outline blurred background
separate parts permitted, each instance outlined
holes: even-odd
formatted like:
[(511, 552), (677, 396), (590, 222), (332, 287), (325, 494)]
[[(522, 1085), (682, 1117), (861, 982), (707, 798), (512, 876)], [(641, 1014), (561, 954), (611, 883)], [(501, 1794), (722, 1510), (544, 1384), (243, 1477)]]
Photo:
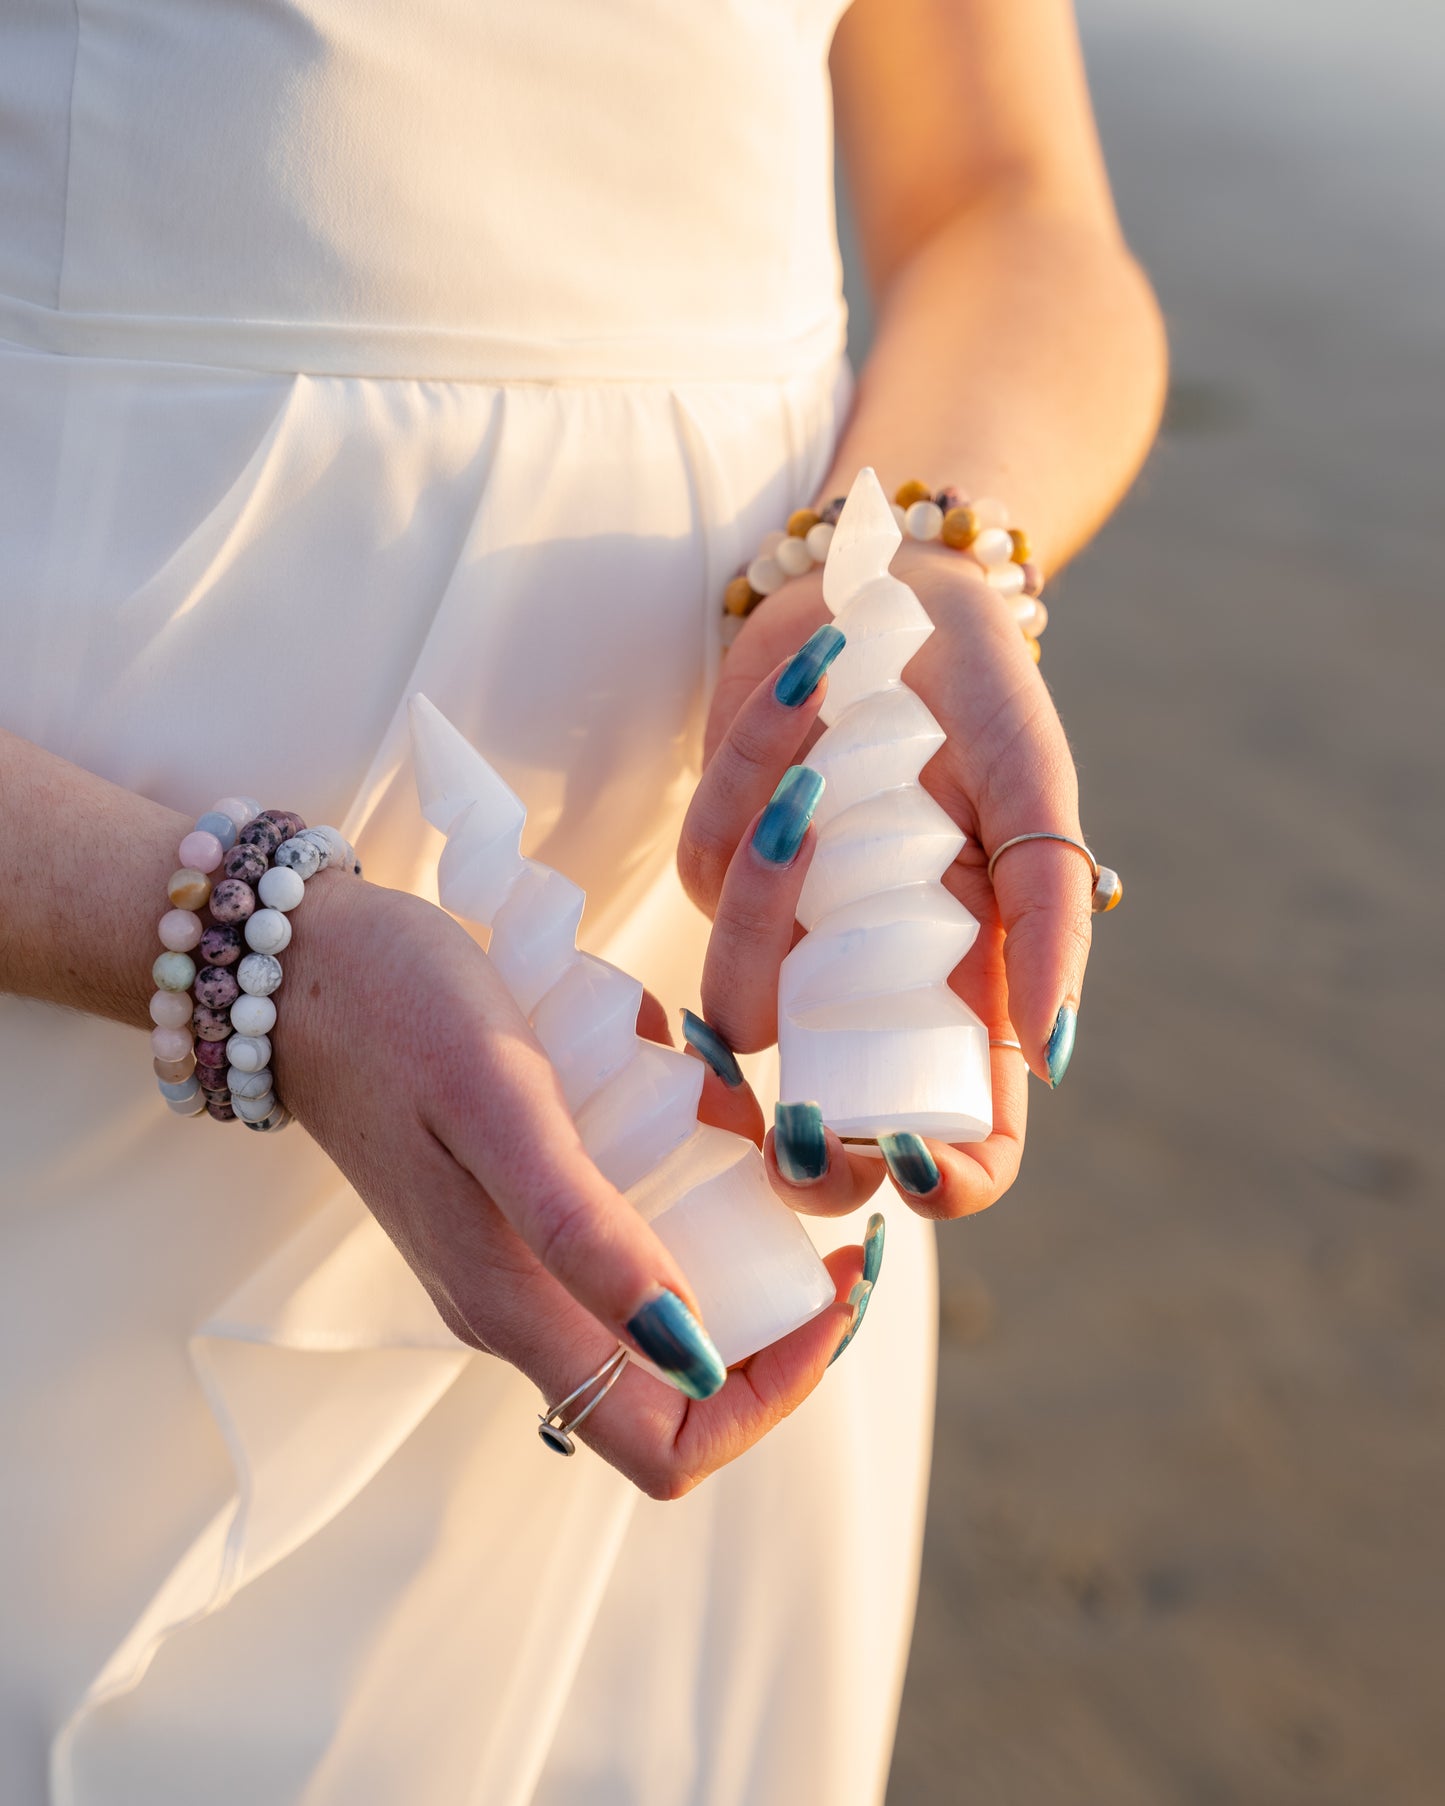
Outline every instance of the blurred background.
[[(1440, 1223), (1445, 1015), (1442, 830), (1445, 339), (1445, 7), (1423, 1), (1080, 0), (1080, 18), (1100, 123), (1126, 231), (1158, 288), (1170, 326), (1174, 383), (1165, 432), (1133, 495), (1089, 553), (1053, 585), (1044, 665), (1082, 769), (1085, 832), (1127, 882), (1125, 905), (1098, 928), (1075, 1060), (1056, 1096), (1036, 1089), (1024, 1177), (996, 1211), (940, 1231), (943, 1330), (938, 1425), (920, 1608), (889, 1797), (890, 1806), (1437, 1806), (1445, 1790), (1445, 1240)], [(867, 345), (867, 303), (854, 284), (856, 353)]]

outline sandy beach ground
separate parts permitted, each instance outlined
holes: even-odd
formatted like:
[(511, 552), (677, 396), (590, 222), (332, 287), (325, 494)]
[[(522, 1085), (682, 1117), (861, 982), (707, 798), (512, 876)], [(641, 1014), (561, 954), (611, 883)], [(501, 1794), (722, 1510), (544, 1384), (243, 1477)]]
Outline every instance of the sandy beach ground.
[(1172, 332), (1174, 383), (1168, 427), (1134, 495), (1090, 552), (1053, 586), (1045, 666), (1082, 768), (1085, 831), (1127, 882), (1125, 905), (1098, 928), (1073, 1069), (1056, 1096), (1036, 1089), (1024, 1177), (998, 1209), (940, 1233), (944, 1321), (937, 1442), (921, 1600), (889, 1806), (1440, 1806), (1445, 1797), (1445, 1240), (1443, 1229), (1445, 570), (1445, 9), (1393, 0), (1362, 6), (1082, 0), (1086, 50), (1124, 222), (1160, 291)]

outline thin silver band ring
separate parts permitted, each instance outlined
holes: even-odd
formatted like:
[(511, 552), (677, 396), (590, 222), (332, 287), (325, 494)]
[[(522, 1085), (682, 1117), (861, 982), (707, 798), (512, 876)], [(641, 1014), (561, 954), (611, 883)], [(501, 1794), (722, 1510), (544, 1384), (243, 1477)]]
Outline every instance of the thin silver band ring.
[(1048, 840), (1061, 843), (1080, 852), (1088, 860), (1093, 880), (1092, 907), (1094, 913), (1102, 913), (1115, 907), (1122, 898), (1122, 884), (1117, 873), (1110, 868), (1101, 866), (1086, 843), (1063, 834), (1050, 831), (1037, 831), (1014, 836), (997, 847), (988, 860), (987, 875), (992, 883), (996, 864), (1003, 854), (1012, 848), (1028, 842)]
[(1019, 1040), (1003, 1038), (990, 1038), (989, 1043), (990, 1048), (1010, 1049), (1018, 1051), (1022, 1054), (1024, 1050)]
[[(619, 1378), (629, 1358), (629, 1350), (620, 1342), (606, 1362), (556, 1405), (540, 1416), (538, 1434), (546, 1446), (562, 1456), (575, 1454), (575, 1444), (570, 1433), (584, 1422)], [(580, 1409), (569, 1413), (569, 1407), (589, 1393), (593, 1394)]]

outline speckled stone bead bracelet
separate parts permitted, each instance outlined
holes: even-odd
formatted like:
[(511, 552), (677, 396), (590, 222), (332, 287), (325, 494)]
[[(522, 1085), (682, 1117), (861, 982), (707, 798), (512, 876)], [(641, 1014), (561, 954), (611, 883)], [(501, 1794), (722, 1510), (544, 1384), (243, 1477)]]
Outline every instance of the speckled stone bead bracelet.
[[(225, 797), (204, 814), (180, 843), (181, 866), (167, 884), (172, 908), (160, 919), (159, 934), (164, 950), (151, 969), (157, 989), (150, 1003), (154, 1068), (168, 1107), (181, 1116), (207, 1114), (219, 1121), (241, 1120), (261, 1133), (280, 1129), (291, 1119), (271, 1086), (269, 1033), (278, 1015), (272, 997), (282, 980), (278, 954), (292, 938), (289, 914), (303, 899), (306, 880), (323, 868), (345, 866), (362, 873), (353, 848), (334, 827), (310, 828), (293, 812), (264, 810), (254, 797)], [(204, 923), (200, 912), (208, 906), (211, 921)]]
[[(1007, 508), (992, 497), (966, 503), (953, 488), (934, 492), (920, 480), (910, 480), (896, 491), (892, 509), (905, 536), (918, 541), (937, 541), (973, 559), (989, 582), (1007, 601), (1037, 663), (1040, 656), (1040, 637), (1047, 626), (1048, 612), (1042, 600), (1043, 576), (1032, 559), (1028, 535), (1021, 529), (1009, 529)], [(729, 643), (753, 609), (791, 577), (800, 576), (826, 559), (834, 528), (846, 498), (836, 498), (820, 511), (800, 508), (790, 517), (786, 530), (767, 534), (756, 557), (729, 582), (724, 597), (724, 642)]]

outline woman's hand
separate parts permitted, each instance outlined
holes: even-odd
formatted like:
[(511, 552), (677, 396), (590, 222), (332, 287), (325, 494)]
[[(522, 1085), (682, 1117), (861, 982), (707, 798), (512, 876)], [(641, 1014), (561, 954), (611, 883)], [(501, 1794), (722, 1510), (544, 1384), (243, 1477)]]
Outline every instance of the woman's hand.
[[(952, 977), (952, 986), (986, 1024), (991, 1037), (1020, 1040), (1024, 1051), (993, 1049), (994, 1131), (986, 1141), (960, 1148), (908, 1138), (888, 1150), (890, 1167), (912, 1205), (928, 1217), (955, 1217), (979, 1211), (1000, 1197), (1018, 1173), (1028, 1108), (1024, 1062), (1045, 1082), (1057, 1085), (1067, 1064), (1091, 936), (1091, 877), (1084, 859), (1053, 841), (1012, 848), (988, 882), (986, 854), (1017, 834), (1047, 829), (1079, 839), (1077, 783), (1064, 732), (1027, 645), (1005, 604), (970, 563), (944, 548), (905, 543), (893, 561), (892, 573), (913, 587), (937, 628), (906, 669), (906, 678), (948, 732), (948, 740), (921, 774), (923, 783), (970, 838), (942, 881), (981, 923), (979, 937)], [(702, 996), (709, 1024), (738, 1052), (768, 1045), (776, 1036), (776, 968), (788, 945), (765, 920), (759, 931), (740, 876), (749, 866), (752, 825), (788, 764), (805, 758), (823, 693), (821, 683), (804, 704), (787, 707), (773, 693), (779, 674), (812, 633), (830, 619), (816, 571), (788, 583), (756, 609), (727, 655), (709, 719), (706, 768), (684, 827), (678, 862), (688, 894), (718, 920)], [(825, 1172), (800, 1185), (776, 1172), (776, 1137), (767, 1146), (779, 1188), (797, 1208), (829, 1214), (850, 1209), (877, 1184), (878, 1163), (852, 1155), (827, 1131)], [(794, 1175), (820, 1165), (820, 1156), (796, 1160), (787, 1146), (783, 1165)]]
[(841, 1249), (828, 1260), (840, 1301), (787, 1339), (757, 1354), (725, 1377), (706, 1337), (693, 1334), (697, 1303), (665, 1246), (587, 1157), (562, 1098), (553, 1070), (487, 958), (461, 925), (430, 902), (337, 875), (309, 885), (306, 919), (288, 955), (283, 1019), (274, 1054), (278, 1094), (349, 1179), (428, 1290), (447, 1326), (468, 1345), (500, 1355), (526, 1372), (550, 1401), (563, 1397), (602, 1364), (619, 1340), (677, 1372), (693, 1398), (630, 1366), (580, 1434), (610, 1462), (655, 1498), (674, 1498), (758, 1440), (815, 1386), (853, 1318), (847, 1295), (863, 1269), (861, 1248)]

